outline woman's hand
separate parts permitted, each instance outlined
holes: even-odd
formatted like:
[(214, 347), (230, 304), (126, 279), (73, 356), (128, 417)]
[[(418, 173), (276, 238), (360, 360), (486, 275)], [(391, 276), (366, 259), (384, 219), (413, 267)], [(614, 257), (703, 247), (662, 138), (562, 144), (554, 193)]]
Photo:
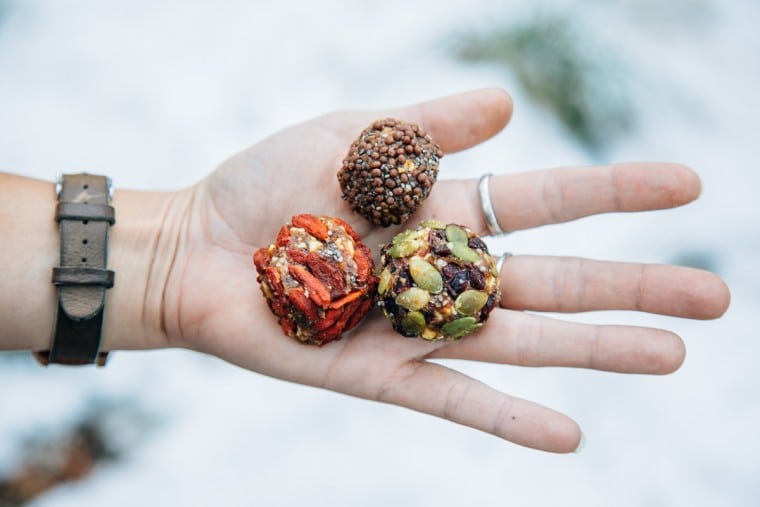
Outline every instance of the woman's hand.
[[(174, 200), (174, 218), (172, 260), (165, 277), (149, 283), (161, 285), (161, 324), (169, 344), (215, 355), (240, 366), (278, 378), (321, 387), (364, 398), (400, 405), (476, 428), (525, 446), (556, 452), (574, 451), (582, 435), (574, 420), (547, 408), (497, 391), (480, 382), (427, 359), (451, 358), (534, 366), (570, 366), (612, 371), (662, 374), (676, 370), (684, 359), (684, 346), (679, 337), (669, 331), (637, 327), (571, 323), (521, 311), (574, 312), (607, 309), (635, 310), (698, 319), (716, 318), (726, 310), (730, 298), (726, 285), (712, 273), (683, 267), (530, 256), (513, 256), (504, 263), (502, 308), (494, 311), (484, 329), (458, 342), (428, 342), (400, 337), (376, 310), (345, 338), (318, 349), (285, 337), (260, 292), (251, 253), (273, 241), (279, 228), (299, 212), (337, 216), (349, 222), (373, 250), (390, 239), (400, 228), (378, 229), (354, 213), (341, 198), (336, 174), (352, 140), (373, 120), (389, 116), (421, 124), (446, 153), (468, 149), (501, 131), (511, 115), (511, 99), (501, 90), (482, 90), (396, 110), (330, 114), (280, 132), (228, 160), (209, 177)], [(668, 208), (688, 203), (699, 195), (700, 181), (692, 171), (679, 165), (647, 163), (550, 170), (492, 177), (491, 193), (500, 225), (511, 231), (565, 221), (597, 213)], [(410, 224), (429, 218), (464, 224), (485, 235), (487, 230), (477, 197), (477, 172), (467, 181), (439, 181)]]

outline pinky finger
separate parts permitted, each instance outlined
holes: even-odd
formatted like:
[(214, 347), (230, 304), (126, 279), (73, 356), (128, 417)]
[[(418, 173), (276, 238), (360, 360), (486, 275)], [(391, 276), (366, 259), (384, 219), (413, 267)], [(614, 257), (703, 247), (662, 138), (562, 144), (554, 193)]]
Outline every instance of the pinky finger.
[(422, 361), (414, 364), (411, 374), (396, 379), (383, 390), (379, 400), (433, 415), (486, 432), (520, 445), (549, 452), (564, 453), (572, 452), (579, 447), (582, 433), (577, 423), (565, 415), (543, 406), (498, 391), (485, 384), (452, 369), (436, 364)]

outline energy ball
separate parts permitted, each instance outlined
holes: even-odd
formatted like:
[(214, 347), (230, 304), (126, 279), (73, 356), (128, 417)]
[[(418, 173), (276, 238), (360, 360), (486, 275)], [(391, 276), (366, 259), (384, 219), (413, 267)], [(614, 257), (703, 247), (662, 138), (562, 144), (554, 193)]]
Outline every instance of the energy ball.
[(395, 236), (391, 243), (384, 246), (381, 252), (381, 271), (377, 290), (379, 299), (378, 303), (396, 331), (407, 337), (419, 337), (431, 341), (444, 340), (457, 340), (481, 327), (501, 298), (499, 277), (494, 258), (490, 255), (484, 242), (466, 227), (454, 224), (446, 224), (436, 221), (425, 221), (413, 230), (407, 230)]
[(355, 211), (362, 215), (373, 224), (385, 227), (404, 223), (428, 196), (437, 177), (439, 161), (444, 153), (418, 125), (391, 118), (376, 121), (361, 132), (358, 139), (353, 142), (338, 173), (343, 199), (347, 201)]
[(370, 249), (362, 243), (357, 233), (345, 222), (337, 218), (301, 214), (292, 217), (291, 222), (281, 228), (275, 242), (255, 252), (253, 259), (258, 275), (257, 280), (271, 310), (277, 316), (284, 333), (304, 343), (321, 346), (331, 341), (340, 339), (342, 333), (355, 327), (373, 305), (377, 279), (373, 274), (374, 265)]

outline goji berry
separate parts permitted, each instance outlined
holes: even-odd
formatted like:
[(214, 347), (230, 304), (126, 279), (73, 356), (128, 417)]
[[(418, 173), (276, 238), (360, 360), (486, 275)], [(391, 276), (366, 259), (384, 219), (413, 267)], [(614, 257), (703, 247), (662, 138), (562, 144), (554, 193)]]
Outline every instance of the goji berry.
[(309, 254), (300, 250), (294, 249), (290, 249), (292, 250), (288, 250), (287, 254), (294, 263), (299, 264), (307, 264), (307, 259)]
[(353, 301), (359, 298), (367, 292), (366, 288), (351, 293), (337, 300), (336, 300), (329, 304), (329, 308), (340, 308)]
[(293, 226), (305, 229), (311, 235), (323, 241), (327, 239), (328, 235), (328, 228), (318, 217), (308, 214), (301, 214), (292, 217), (292, 222)]
[(310, 321), (315, 321), (318, 317), (318, 310), (316, 305), (305, 294), (304, 288), (293, 288), (288, 293), (288, 298), (293, 305)]
[(330, 291), (313, 275), (307, 271), (305, 267), (298, 265), (288, 265), (288, 272), (302, 284), (309, 293), (309, 296), (318, 306), (323, 307), (327, 306), (331, 300)]
[(331, 297), (339, 297), (344, 294), (346, 286), (345, 278), (345, 274), (335, 262), (327, 259), (315, 252), (309, 253), (305, 262), (312, 274), (319, 280), (329, 288)]
[(332, 218), (336, 223), (344, 228), (351, 238), (355, 241), (360, 241), (361, 239), (354, 229), (346, 222), (339, 218)]
[(290, 239), (290, 232), (289, 227), (286, 225), (279, 230), (275, 243), (276, 247), (282, 247), (287, 245)]
[(253, 261), (257, 271), (259, 274), (263, 274), (268, 264), (271, 257), (270, 257), (266, 248), (261, 248), (255, 252), (253, 257)]

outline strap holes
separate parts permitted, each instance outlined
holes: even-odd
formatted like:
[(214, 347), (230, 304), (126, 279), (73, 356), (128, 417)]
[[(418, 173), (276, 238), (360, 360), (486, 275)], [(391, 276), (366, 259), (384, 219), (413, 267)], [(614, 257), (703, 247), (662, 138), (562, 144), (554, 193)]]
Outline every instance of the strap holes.
[(89, 221), (88, 220), (84, 220), (81, 222), (85, 225), (87, 225)]
[(84, 184), (83, 187), (83, 189), (86, 189), (84, 190), (88, 189), (89, 185), (88, 184)]
[(87, 258), (85, 257), (84, 256), (81, 260), (82, 263), (86, 263), (87, 262)]
[(82, 244), (86, 245), (87, 243), (88, 245), (88, 241), (87, 239), (83, 239), (82, 242)]

